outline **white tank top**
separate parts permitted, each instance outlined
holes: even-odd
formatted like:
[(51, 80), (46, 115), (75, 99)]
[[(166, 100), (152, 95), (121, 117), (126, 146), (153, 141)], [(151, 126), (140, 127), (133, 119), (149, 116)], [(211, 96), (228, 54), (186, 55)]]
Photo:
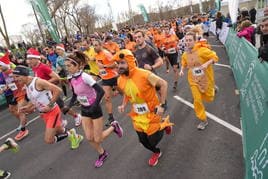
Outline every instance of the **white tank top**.
[(36, 89), (36, 80), (39, 78), (35, 77), (34, 77), (30, 84), (26, 87), (27, 96), (31, 102), (32, 102), (39, 112), (43, 112), (43, 108), (47, 106), (50, 102), (51, 98), (52, 100), (52, 95), (51, 91), (47, 90), (40, 91)]

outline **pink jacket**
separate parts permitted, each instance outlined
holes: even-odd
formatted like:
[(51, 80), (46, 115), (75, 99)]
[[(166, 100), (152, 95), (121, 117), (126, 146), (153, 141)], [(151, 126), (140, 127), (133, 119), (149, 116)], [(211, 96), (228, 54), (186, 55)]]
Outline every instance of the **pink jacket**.
[(252, 43), (252, 38), (251, 38), (254, 32), (254, 27), (252, 26), (248, 26), (250, 27), (247, 27), (243, 29), (237, 33), (237, 36), (241, 38), (242, 37), (246, 38), (248, 41)]

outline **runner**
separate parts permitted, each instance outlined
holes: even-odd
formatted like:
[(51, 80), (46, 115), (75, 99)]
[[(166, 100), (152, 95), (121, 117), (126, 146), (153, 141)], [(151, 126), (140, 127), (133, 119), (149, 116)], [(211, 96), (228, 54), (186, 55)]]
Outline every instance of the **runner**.
[(194, 102), (194, 108), (197, 118), (202, 122), (196, 127), (200, 130), (204, 130), (208, 124), (207, 118), (203, 101), (211, 102), (214, 100), (215, 92), (214, 72), (213, 69), (212, 64), (218, 61), (218, 57), (215, 52), (206, 47), (202, 47), (198, 41), (197, 43), (197, 38), (195, 33), (188, 32), (185, 37), (186, 46), (187, 50), (183, 53), (182, 58), (182, 67), (180, 72), (180, 76), (184, 75), (183, 69), (188, 68), (188, 81), (191, 89)]
[(94, 79), (95, 80), (99, 79), (100, 78), (99, 75), (99, 69), (95, 59), (96, 53), (94, 49), (93, 43), (95, 40), (96, 39), (95, 36), (91, 36), (90, 39), (90, 43), (88, 44), (86, 44), (84, 53), (88, 58), (88, 60), (87, 64), (89, 65), (90, 69), (89, 68), (89, 73)]
[(67, 72), (65, 68), (64, 62), (66, 57), (65, 49), (63, 44), (57, 44), (56, 49), (56, 51), (55, 49), (57, 56), (58, 54), (56, 62), (56, 71), (58, 75), (59, 75), (61, 79), (60, 78), (60, 83), (64, 94), (65, 100), (67, 97), (67, 89), (65, 80), (67, 79)]
[[(122, 105), (118, 107), (120, 113), (124, 112), (126, 106), (129, 100), (132, 104), (132, 109), (129, 115), (131, 116), (134, 128), (137, 133), (139, 140), (143, 145), (144, 147), (153, 152), (152, 156), (149, 160), (149, 165), (154, 166), (158, 163), (158, 159), (160, 158), (162, 153), (157, 145), (161, 140), (163, 136), (164, 130), (165, 130), (167, 134), (171, 134), (171, 127), (173, 124), (169, 122), (169, 116), (162, 120), (162, 116), (166, 108), (167, 82), (149, 71), (141, 69), (136, 67), (135, 59), (132, 53), (128, 50), (120, 50), (113, 58), (118, 61), (119, 65), (119, 70), (120, 76), (118, 79), (118, 87), (124, 95)], [(157, 93), (155, 88), (157, 85), (160, 89), (160, 99), (158, 98)]]
[(175, 90), (177, 89), (177, 85), (179, 76), (179, 72), (178, 70), (179, 66), (178, 57), (178, 49), (177, 47), (178, 43), (178, 39), (176, 35), (174, 34), (170, 34), (170, 31), (169, 26), (165, 26), (164, 29), (164, 38), (162, 38), (161, 44), (162, 48), (160, 48), (164, 51), (165, 55), (169, 61), (170, 65), (173, 67), (174, 77), (174, 82), (173, 89)]
[(25, 113), (19, 113), (18, 111), (18, 107), (19, 107), (26, 104), (25, 96), (26, 92), (23, 88), (23, 86), (15, 82), (13, 77), (12, 76), (12, 71), (14, 71), (10, 68), (10, 64), (9, 53), (7, 53), (2, 57), (0, 59), (0, 70), (2, 71), (0, 74), (0, 94), (5, 94), (6, 100), (9, 107), (9, 111), (18, 119), (19, 119), (20, 123), (19, 127), (16, 129), (20, 132), (15, 136), (15, 140), (19, 141), (20, 140), (24, 139), (29, 134), (29, 130), (27, 129), (26, 128), (27, 121)]
[(97, 65), (98, 63), (100, 77), (102, 78), (102, 86), (105, 92), (105, 103), (106, 109), (108, 113), (109, 117), (108, 118), (108, 123), (105, 125), (112, 124), (110, 123), (114, 121), (112, 106), (112, 93), (113, 89), (117, 86), (117, 78), (118, 74), (115, 68), (116, 68), (116, 64), (115, 61), (112, 60), (112, 54), (106, 50), (103, 49), (101, 41), (97, 40), (96, 39), (93, 43), (96, 54), (97, 53), (95, 57), (96, 59)]
[(82, 71), (84, 65), (87, 64), (87, 57), (81, 52), (78, 51), (67, 57), (65, 62), (68, 72), (73, 75), (69, 81), (77, 97), (78, 100), (82, 106), (81, 108), (82, 120), (82, 125), (86, 136), (93, 148), (99, 153), (99, 157), (95, 162), (95, 167), (101, 167), (105, 159), (107, 158), (108, 154), (101, 145), (104, 139), (108, 137), (113, 131), (119, 136), (117, 137), (122, 137), (123, 133), (122, 129), (117, 121), (113, 121), (110, 127), (103, 132), (103, 116), (101, 107), (100, 103), (102, 98), (104, 95), (104, 91), (96, 82), (90, 75)]
[[(0, 153), (6, 150), (12, 150), (14, 152), (18, 152), (19, 150), (19, 146), (12, 138), (8, 138), (0, 147)], [(11, 175), (11, 173), (7, 171), (3, 170), (0, 169), (0, 179), (6, 179), (10, 177)]]
[(113, 37), (110, 35), (108, 35), (105, 40), (106, 41), (103, 45), (103, 49), (104, 48), (107, 50), (113, 55), (118, 51), (120, 50), (120, 49), (119, 45), (115, 42), (112, 41)]
[(145, 42), (145, 34), (143, 31), (139, 30), (137, 30), (134, 35), (137, 45), (137, 49), (134, 53), (138, 63), (138, 67), (141, 68), (151, 71), (155, 72), (155, 69), (159, 68), (163, 63), (163, 59), (159, 56), (157, 52)]
[[(55, 72), (51, 70), (51, 68), (44, 64), (40, 62), (40, 53), (36, 50), (34, 48), (30, 48), (27, 52), (27, 62), (28, 64), (32, 69), (35, 74), (35, 76), (48, 81), (49, 82), (54, 84), (58, 84), (60, 80), (60, 78)], [(60, 96), (56, 101), (63, 113), (65, 114), (67, 113), (73, 117), (75, 121), (75, 126), (77, 127), (81, 125), (81, 116), (73, 110), (64, 106), (64, 102)], [(66, 125), (67, 120), (66, 122), (64, 119), (64, 125)]]
[(71, 145), (71, 149), (77, 149), (80, 143), (83, 139), (83, 136), (76, 134), (76, 130), (74, 128), (68, 131), (62, 125), (62, 120), (60, 108), (56, 102), (61, 92), (61, 89), (55, 85), (45, 80), (41, 79), (37, 77), (33, 77), (29, 76), (29, 69), (24, 66), (17, 66), (13, 71), (13, 75), (16, 82), (26, 86), (27, 96), (30, 102), (26, 105), (19, 108), (19, 112), (28, 113), (32, 112), (36, 108), (40, 112), (40, 116), (44, 121), (46, 126), (44, 139), (47, 144), (52, 144), (60, 141), (68, 137)]

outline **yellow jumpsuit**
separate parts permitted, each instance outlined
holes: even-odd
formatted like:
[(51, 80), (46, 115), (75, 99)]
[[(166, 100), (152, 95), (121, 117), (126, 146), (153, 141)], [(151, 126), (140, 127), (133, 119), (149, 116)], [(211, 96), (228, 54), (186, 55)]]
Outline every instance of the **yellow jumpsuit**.
[(218, 61), (218, 57), (215, 52), (206, 47), (202, 46), (201, 44), (197, 43), (192, 50), (191, 53), (187, 52), (183, 53), (181, 62), (183, 67), (188, 69), (188, 80), (191, 90), (194, 101), (194, 108), (197, 118), (201, 120), (202, 121), (206, 121), (207, 117), (205, 113), (205, 108), (203, 102), (203, 101), (210, 102), (214, 100), (215, 93), (215, 89), (214, 74), (212, 63), (203, 71), (203, 74), (198, 75), (195, 73), (196, 67), (198, 67), (210, 60), (213, 60), (213, 62), (217, 62)]

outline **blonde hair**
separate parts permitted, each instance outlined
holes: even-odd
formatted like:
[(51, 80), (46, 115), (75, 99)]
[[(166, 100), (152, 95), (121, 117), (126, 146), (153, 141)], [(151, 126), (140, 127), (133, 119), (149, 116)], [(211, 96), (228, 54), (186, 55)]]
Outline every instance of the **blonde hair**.
[(243, 20), (245, 21), (242, 21), (241, 25), (241, 29), (248, 27), (252, 25), (251, 21), (247, 20)]

